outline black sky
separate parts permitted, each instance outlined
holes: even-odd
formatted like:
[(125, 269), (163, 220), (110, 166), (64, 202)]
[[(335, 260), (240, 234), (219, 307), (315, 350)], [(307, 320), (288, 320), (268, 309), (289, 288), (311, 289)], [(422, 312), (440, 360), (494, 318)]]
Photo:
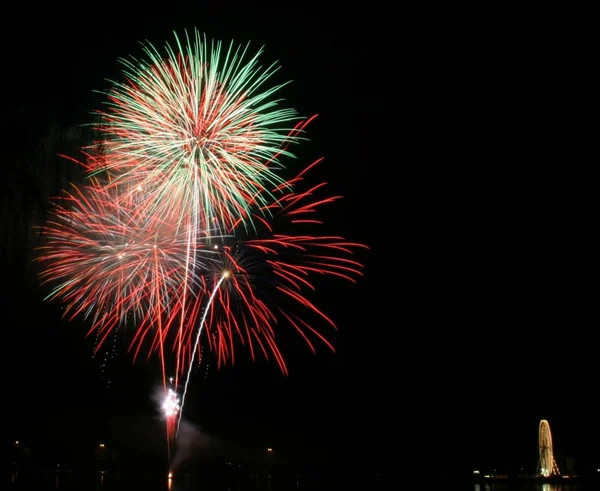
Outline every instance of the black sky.
[[(9, 66), (3, 127), (6, 144), (3, 221), (22, 212), (10, 208), (15, 192), (27, 196), (26, 203), (40, 198), (32, 186), (36, 172), (11, 164), (52, 123), (64, 126), (84, 124), (97, 101), (91, 91), (105, 87), (104, 77), (118, 77), (117, 57), (137, 52), (137, 41), (147, 39), (158, 45), (171, 38), (171, 31), (197, 27), (212, 37), (266, 45), (265, 58), (282, 62), (282, 78), (295, 80), (285, 95), (303, 115), (319, 114), (301, 158), (327, 158), (320, 176), (346, 198), (326, 216), (331, 229), (372, 246), (363, 258), (368, 272), (358, 286), (327, 286), (322, 303), (340, 325), (336, 356), (323, 349), (315, 357), (300, 343), (290, 345), (291, 377), (281, 378), (274, 365), (243, 363), (221, 371), (197, 372), (189, 403), (190, 419), (218, 437), (309, 448), (331, 449), (379, 460), (378, 452), (409, 467), (442, 451), (464, 465), (517, 465), (535, 460), (537, 423), (547, 417), (561, 452), (585, 460), (598, 451), (592, 444), (599, 430), (588, 421), (596, 413), (597, 358), (588, 233), (595, 222), (585, 220), (592, 203), (588, 175), (573, 162), (576, 134), (567, 122), (558, 64), (571, 60), (557, 31), (516, 26), (508, 32), (489, 19), (476, 25), (419, 22), (419, 30), (405, 18), (391, 19), (381, 11), (327, 14), (309, 5), (275, 13), (181, 7), (180, 14), (147, 13), (137, 16), (101, 11), (84, 16), (51, 12), (55, 19), (24, 22), (18, 36), (6, 38), (5, 66)], [(111, 366), (112, 391), (106, 392), (82, 324), (59, 323), (57, 307), (42, 304), (43, 291), (34, 284), (23, 253), (7, 257), (2, 299), (7, 390), (15, 394), (15, 433), (77, 435), (88, 439), (105, 438), (112, 423), (154, 411), (148, 392), (158, 380), (158, 368), (141, 362), (133, 366), (123, 351)], [(21, 225), (11, 223), (12, 236), (1, 237), (13, 250), (28, 247)]]

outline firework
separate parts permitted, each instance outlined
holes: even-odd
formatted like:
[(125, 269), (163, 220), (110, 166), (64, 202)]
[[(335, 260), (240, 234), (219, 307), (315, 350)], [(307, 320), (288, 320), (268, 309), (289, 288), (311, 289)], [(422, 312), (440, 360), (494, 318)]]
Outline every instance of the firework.
[[(72, 319), (80, 315), (91, 320), (90, 332), (97, 331), (100, 336), (99, 346), (115, 328), (128, 324), (133, 326), (131, 346), (137, 356), (143, 346), (148, 347), (149, 354), (159, 350), (165, 379), (165, 347), (170, 331), (177, 331), (170, 339), (182, 338), (181, 332), (173, 326), (182, 326), (181, 319), (186, 319), (184, 326), (195, 325), (197, 310), (194, 301), (188, 302), (189, 310), (181, 302), (182, 294), (193, 289), (194, 275), (186, 272), (186, 265), (212, 260), (213, 250), (205, 247), (190, 251), (186, 229), (153, 216), (137, 216), (135, 205), (135, 187), (125, 200), (107, 185), (94, 181), (90, 185), (81, 188), (73, 187), (71, 192), (56, 200), (52, 219), (41, 229), (46, 241), (38, 259), (44, 266), (41, 276), (43, 283), (53, 283), (54, 287), (47, 298), (62, 301), (65, 305), (65, 316)], [(203, 290), (197, 289), (199, 296)]]
[[(264, 211), (258, 206), (256, 217), (262, 227), (256, 228), (250, 236), (238, 227), (242, 220), (235, 224), (230, 232), (214, 241), (213, 249), (217, 252), (219, 260), (204, 264), (205, 269), (200, 275), (202, 290), (211, 294), (202, 307), (203, 313), (194, 339), (186, 341), (186, 346), (194, 346), (190, 359), (192, 363), (200, 344), (204, 330), (210, 350), (216, 353), (218, 366), (234, 360), (236, 349), (240, 344), (248, 349), (253, 360), (259, 351), (268, 359), (273, 355), (282, 373), (287, 374), (287, 365), (276, 340), (276, 325), (281, 321), (293, 327), (312, 350), (316, 352), (314, 340), (319, 340), (335, 352), (334, 347), (318, 329), (314, 327), (309, 314), (337, 329), (335, 323), (309, 299), (309, 292), (317, 290), (313, 280), (315, 276), (331, 276), (354, 282), (362, 273), (363, 265), (352, 257), (355, 251), (368, 246), (349, 241), (339, 236), (299, 233), (299, 229), (323, 225), (322, 221), (315, 217), (319, 207), (337, 200), (340, 196), (317, 198), (326, 183), (320, 183), (301, 192), (300, 187), (306, 173), (322, 160), (317, 160), (284, 185), (285, 193), (278, 201), (268, 205), (270, 221), (263, 218)], [(184, 386), (176, 433), (180, 422), (193, 366), (190, 362)]]
[(97, 170), (109, 171), (115, 178), (115, 183), (128, 185), (132, 179), (142, 187), (148, 196), (146, 214), (163, 216), (186, 207), (194, 216), (194, 224), (210, 222), (229, 227), (240, 218), (250, 220), (250, 205), (259, 197), (265, 206), (271, 199), (266, 191), (284, 182), (277, 172), (281, 165), (280, 158), (293, 156), (287, 149), (289, 144), (298, 140), (300, 129), (295, 111), (280, 107), (280, 101), (274, 98), (283, 85), (268, 85), (277, 68), (274, 64), (264, 69), (258, 64), (262, 50), (251, 56), (248, 46), (224, 45), (220, 42), (207, 40), (196, 30), (192, 36), (186, 35), (183, 40), (175, 36), (175, 45), (166, 45), (163, 53), (150, 44), (144, 46), (145, 59), (122, 59), (125, 81), (114, 83), (108, 94), (110, 102), (106, 111), (101, 112), (100, 129), (105, 133), (104, 150), (111, 155), (110, 165)]
[[(65, 303), (65, 316), (91, 318), (90, 332), (99, 332), (100, 345), (120, 326), (132, 326), (131, 345), (135, 358), (143, 349), (160, 355), (165, 393), (163, 408), (169, 443), (179, 425), (192, 369), (202, 341), (216, 355), (218, 366), (235, 361), (237, 350), (243, 346), (254, 360), (258, 353), (274, 360), (285, 375), (288, 369), (277, 338), (280, 325), (293, 327), (314, 353), (317, 340), (334, 349), (317, 323), (336, 328), (334, 321), (310, 299), (318, 277), (334, 277), (354, 282), (362, 273), (362, 264), (353, 258), (355, 251), (366, 246), (319, 232), (318, 209), (340, 197), (319, 197), (326, 183), (303, 188), (305, 175), (318, 161), (287, 182), (280, 173), (286, 160), (294, 157), (288, 147), (300, 140), (306, 124), (292, 109), (282, 107), (277, 95), (283, 85), (271, 84), (278, 67), (260, 65), (261, 49), (253, 55), (247, 47), (207, 40), (196, 30), (161, 51), (149, 44), (144, 45), (144, 59), (123, 59), (124, 81), (113, 82), (106, 110), (99, 113), (103, 142), (92, 146), (85, 165), (92, 184), (74, 189), (55, 203), (52, 220), (41, 230), (46, 239), (39, 260), (45, 265), (41, 280), (55, 285), (48, 297)], [(167, 356), (174, 356), (174, 385), (167, 389)], [(187, 372), (181, 404), (176, 393), (179, 377)]]
[[(362, 275), (363, 265), (353, 258), (355, 251), (368, 246), (350, 241), (338, 236), (301, 232), (300, 229), (318, 227), (323, 223), (314, 216), (321, 206), (335, 201), (341, 197), (317, 197), (324, 187), (324, 183), (299, 191), (306, 172), (319, 162), (306, 168), (298, 177), (286, 183), (287, 193), (275, 203), (270, 204), (271, 221), (259, 218), (263, 228), (250, 235), (234, 228), (229, 236), (223, 236), (217, 249), (220, 260), (204, 264), (208, 269), (200, 274), (204, 292), (211, 292), (211, 300), (205, 307), (200, 329), (206, 329), (206, 340), (211, 350), (215, 352), (219, 365), (235, 359), (236, 346), (244, 345), (249, 351), (253, 360), (258, 352), (269, 358), (273, 356), (282, 372), (287, 374), (287, 366), (276, 339), (276, 326), (279, 322), (292, 326), (312, 350), (316, 351), (315, 340), (319, 340), (333, 350), (332, 345), (313, 323), (317, 319), (336, 329), (334, 321), (310, 300), (310, 292), (316, 291), (315, 277), (330, 276), (353, 282)], [(186, 344), (196, 346), (200, 332), (196, 341)]]

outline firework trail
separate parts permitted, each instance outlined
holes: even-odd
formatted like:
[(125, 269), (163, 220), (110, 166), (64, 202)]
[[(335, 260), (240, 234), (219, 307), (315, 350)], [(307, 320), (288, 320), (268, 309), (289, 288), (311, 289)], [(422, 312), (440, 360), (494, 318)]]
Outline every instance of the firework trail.
[[(207, 303), (199, 326), (195, 340), (191, 358), (192, 363), (200, 343), (200, 339), (206, 319), (208, 313), (218, 290), (222, 283), (228, 278), (230, 274), (228, 270), (225, 270), (222, 274), (214, 289), (213, 290)], [(183, 391), (181, 403), (182, 408), (184, 404), (193, 365), (191, 362), (188, 369)], [(176, 433), (177, 433), (180, 425), (181, 417), (181, 411), (178, 418)]]

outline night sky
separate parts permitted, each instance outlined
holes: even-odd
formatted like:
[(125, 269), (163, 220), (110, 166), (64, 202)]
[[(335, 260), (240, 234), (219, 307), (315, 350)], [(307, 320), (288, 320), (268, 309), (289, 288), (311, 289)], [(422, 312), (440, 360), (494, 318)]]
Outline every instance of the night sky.
[(289, 449), (292, 454), (338, 455), (353, 461), (388, 462), (409, 469), (444, 453), (450, 466), (535, 466), (538, 420), (549, 419), (558, 451), (586, 463), (600, 458), (594, 442), (600, 435), (591, 419), (597, 412), (597, 323), (592, 315), (594, 277), (589, 243), (595, 222), (587, 216), (592, 203), (589, 177), (573, 151), (577, 137), (567, 119), (560, 88), (562, 79), (552, 60), (567, 60), (559, 36), (514, 28), (510, 35), (491, 22), (477, 27), (445, 24), (440, 18), (405, 31), (406, 21), (391, 21), (382, 11), (327, 14), (308, 5), (284, 12), (184, 9), (176, 15), (159, 12), (128, 16), (99, 11), (85, 15), (52, 11), (22, 26), (17, 37), (3, 33), (4, 76), (2, 186), (2, 323), (7, 399), (13, 437), (46, 445), (52, 442), (134, 441), (156, 426), (156, 406), (150, 395), (160, 381), (158, 365), (140, 360), (133, 366), (123, 338), (104, 372), (92, 355), (93, 338), (85, 339), (86, 322), (60, 322), (60, 306), (43, 302), (44, 290), (36, 284), (30, 230), (47, 209), (47, 200), (69, 181), (68, 163), (54, 157), (42, 158), (31, 149), (55, 130), (85, 124), (100, 100), (92, 91), (108, 87), (104, 79), (119, 77), (118, 57), (139, 53), (138, 41), (147, 39), (157, 45), (172, 39), (170, 31), (197, 27), (211, 37), (266, 46), (264, 59), (281, 62), (281, 81), (293, 80), (284, 95), (302, 115), (320, 114), (309, 128), (310, 141), (298, 147), (299, 163), (325, 156), (325, 164), (313, 177), (328, 181), (332, 193), (346, 197), (326, 212), (327, 229), (372, 247), (359, 258), (366, 264), (366, 276), (356, 285), (326, 281), (320, 285), (319, 303), (339, 324), (339, 333), (330, 332), (338, 353), (321, 349), (315, 357), (295, 334), (281, 335), (291, 374), (283, 378), (273, 363), (243, 359), (233, 367), (195, 371), (185, 417), (216, 439)]

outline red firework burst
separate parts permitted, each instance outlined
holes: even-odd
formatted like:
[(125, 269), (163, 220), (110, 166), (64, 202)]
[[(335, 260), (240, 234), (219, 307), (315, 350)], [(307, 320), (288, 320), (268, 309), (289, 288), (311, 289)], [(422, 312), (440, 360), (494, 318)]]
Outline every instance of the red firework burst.
[[(367, 249), (365, 245), (349, 241), (339, 236), (298, 233), (300, 229), (323, 224), (315, 216), (319, 207), (335, 201), (341, 197), (315, 198), (326, 184), (322, 183), (302, 191), (297, 190), (305, 173), (320, 161), (316, 161), (297, 177), (286, 184), (284, 196), (265, 210), (260, 210), (255, 216), (262, 226), (250, 238), (245, 230), (239, 230), (241, 222), (231, 230), (230, 236), (215, 241), (221, 261), (207, 263), (208, 271), (200, 274), (204, 292), (212, 292), (217, 284), (214, 302), (208, 311), (204, 328), (210, 349), (216, 353), (219, 366), (228, 361), (234, 362), (235, 345), (240, 343), (248, 349), (253, 359), (258, 351), (268, 358), (273, 356), (282, 372), (287, 374), (287, 366), (276, 339), (276, 325), (282, 321), (294, 327), (314, 352), (314, 339), (319, 340), (334, 349), (324, 335), (312, 325), (311, 315), (336, 328), (334, 321), (308, 298), (316, 290), (315, 277), (330, 276), (353, 282), (362, 274), (363, 265), (352, 257), (357, 249)], [(272, 220), (264, 219), (265, 214), (272, 215)], [(185, 344), (194, 347), (193, 339)], [(223, 282), (223, 272), (228, 275)]]
[(201, 302), (202, 291), (185, 306), (181, 299), (199, 285), (193, 273), (200, 261), (212, 261), (211, 251), (203, 247), (190, 249), (187, 228), (154, 216), (140, 216), (136, 213), (135, 187), (125, 200), (109, 188), (94, 180), (90, 185), (77, 188), (55, 200), (52, 219), (41, 230), (45, 240), (38, 259), (44, 266), (41, 276), (42, 283), (51, 283), (55, 286), (47, 298), (59, 300), (66, 305), (65, 316), (72, 319), (80, 315), (91, 319), (90, 333), (98, 331), (100, 338), (98, 349), (115, 328), (128, 325), (132, 328), (131, 348), (136, 358), (143, 346), (150, 352), (159, 351), (163, 367), (163, 380), (166, 376), (165, 347), (170, 339), (183, 349), (177, 341), (188, 324), (194, 327), (195, 302)]

